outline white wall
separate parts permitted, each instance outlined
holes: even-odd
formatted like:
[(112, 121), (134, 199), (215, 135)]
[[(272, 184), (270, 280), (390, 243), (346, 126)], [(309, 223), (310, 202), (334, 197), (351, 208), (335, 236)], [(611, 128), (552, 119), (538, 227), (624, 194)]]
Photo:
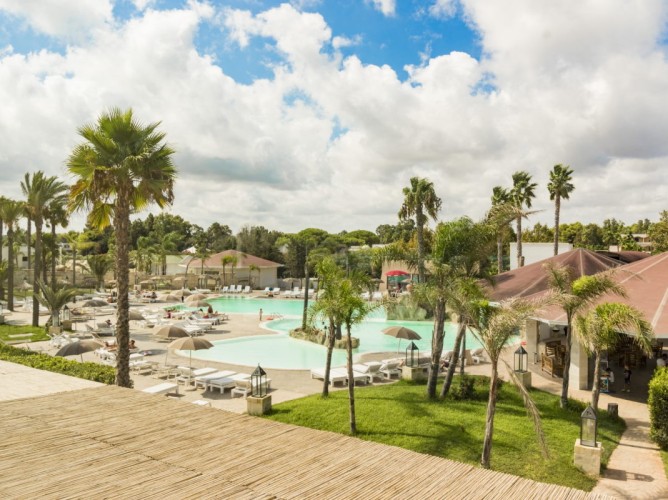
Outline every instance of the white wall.
[[(530, 243), (522, 242), (522, 253), (525, 259), (524, 265), (526, 265), (540, 261), (553, 256), (553, 252), (554, 246), (553, 242), (547, 243)], [(512, 270), (517, 268), (517, 242), (510, 242), (510, 269)], [(568, 243), (560, 242), (558, 253), (561, 254), (569, 251), (573, 249), (572, 244)]]

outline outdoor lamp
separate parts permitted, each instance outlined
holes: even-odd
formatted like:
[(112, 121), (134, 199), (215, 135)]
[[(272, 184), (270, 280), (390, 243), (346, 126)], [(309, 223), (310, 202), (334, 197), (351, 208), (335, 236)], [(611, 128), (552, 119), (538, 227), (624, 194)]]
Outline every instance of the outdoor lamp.
[(406, 366), (412, 367), (417, 365), (419, 360), (419, 350), (415, 343), (411, 342), (406, 350), (405, 358), (405, 362)]
[(256, 397), (261, 397), (266, 396), (267, 386), (267, 378), (266, 373), (258, 364), (257, 368), (253, 372), (251, 376), (251, 396)]
[(597, 447), (597, 418), (596, 413), (592, 407), (588, 405), (581, 415), (580, 439), (580, 443), (582, 446)]
[(528, 361), (528, 354), (526, 350), (521, 346), (515, 351), (514, 356), (514, 371), (517, 372), (523, 373), (527, 371)]
[(66, 304), (62, 309), (62, 317), (63, 321), (67, 321), (71, 320), (71, 312), (68, 306)]

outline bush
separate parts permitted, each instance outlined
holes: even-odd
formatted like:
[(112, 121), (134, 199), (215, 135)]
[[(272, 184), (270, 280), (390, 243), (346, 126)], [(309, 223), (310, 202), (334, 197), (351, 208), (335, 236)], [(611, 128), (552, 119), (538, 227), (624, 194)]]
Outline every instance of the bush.
[(656, 371), (649, 385), (649, 396), (648, 403), (650, 415), (650, 437), (664, 450), (668, 450), (668, 368), (661, 368)]
[(34, 368), (63, 374), (110, 385), (114, 384), (115, 380), (115, 368), (90, 362), (81, 363), (60, 357), (53, 357), (49, 355), (27, 350), (17, 348), (0, 343), (0, 359)]
[(476, 379), (465, 375), (460, 377), (459, 376), (458, 384), (454, 384), (452, 388), (452, 395), (453, 399), (458, 400), (468, 400), (475, 399), (475, 388), (474, 388)]

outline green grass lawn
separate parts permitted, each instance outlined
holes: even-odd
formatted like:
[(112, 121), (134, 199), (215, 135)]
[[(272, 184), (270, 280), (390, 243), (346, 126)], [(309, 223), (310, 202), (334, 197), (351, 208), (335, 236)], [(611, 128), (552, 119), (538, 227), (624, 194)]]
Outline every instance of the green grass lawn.
[[(479, 464), (484, 434), (489, 378), (477, 377), (474, 399), (430, 401), (425, 398), (425, 386), (401, 381), (395, 384), (355, 389), (358, 438), (382, 443), (472, 464)], [(541, 413), (543, 427), (550, 454), (550, 459), (542, 459), (531, 421), (528, 417), (519, 394), (511, 384), (506, 383), (500, 388), (495, 423), (494, 441), (491, 461), (492, 469), (544, 482), (553, 483), (589, 491), (597, 483), (572, 466), (574, 442), (579, 436), (579, 416), (585, 406), (574, 402), (573, 409), (563, 410), (559, 407), (559, 397), (533, 389), (532, 396)], [(345, 390), (331, 393), (326, 399), (316, 395), (275, 405), (269, 419), (302, 426), (349, 435), (348, 394)], [(623, 420), (609, 417), (605, 411), (599, 411), (599, 438), (603, 443), (604, 450), (602, 462), (606, 464), (625, 427)]]
[(667, 478), (668, 476), (668, 451), (660, 450), (660, 452), (664, 467)]
[[(19, 340), (27, 342), (32, 342), (48, 340), (49, 338), (45, 331), (44, 327), (34, 327), (27, 325), (0, 325), (0, 341), (9, 342)], [(26, 334), (31, 333), (32, 337), (12, 337), (12, 335), (17, 335)]]

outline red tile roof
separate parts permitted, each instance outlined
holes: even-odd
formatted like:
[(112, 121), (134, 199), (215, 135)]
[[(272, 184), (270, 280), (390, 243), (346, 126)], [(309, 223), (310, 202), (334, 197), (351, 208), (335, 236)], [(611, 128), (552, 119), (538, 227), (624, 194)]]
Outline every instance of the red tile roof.
[[(234, 250), (228, 250), (214, 254), (204, 261), (204, 267), (211, 269), (222, 269), (222, 258), (229, 255), (237, 257), (237, 263), (235, 267), (237, 269), (247, 268), (251, 265), (255, 265), (259, 268), (273, 268), (282, 267), (282, 264)], [(189, 264), (190, 269), (196, 269), (201, 266), (201, 259), (193, 259)], [(226, 269), (229, 269), (231, 266), (227, 264)]]

